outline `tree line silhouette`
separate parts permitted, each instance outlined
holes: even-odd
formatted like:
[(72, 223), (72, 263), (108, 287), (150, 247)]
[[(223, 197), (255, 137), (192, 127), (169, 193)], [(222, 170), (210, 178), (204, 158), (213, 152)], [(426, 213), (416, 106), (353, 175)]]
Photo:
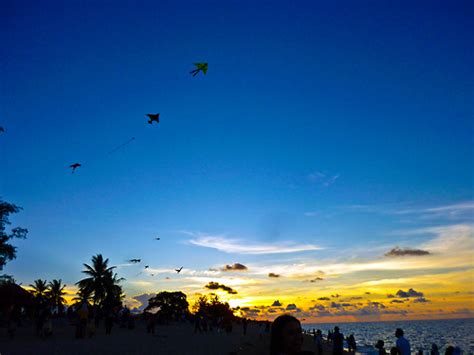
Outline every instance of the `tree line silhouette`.
[[(109, 259), (104, 258), (102, 254), (92, 256), (90, 264), (84, 263), (82, 273), (86, 276), (75, 284), (78, 289), (70, 307), (73, 311), (85, 306), (97, 313), (104, 314), (117, 312), (123, 309), (125, 296), (121, 283), (125, 279), (118, 276), (115, 271), (116, 267), (109, 265)], [(236, 319), (234, 311), (227, 302), (222, 302), (216, 294), (212, 293), (200, 296), (190, 309), (186, 294), (180, 291), (163, 291), (150, 298), (144, 312), (151, 314), (161, 322), (166, 322), (180, 320), (193, 320), (198, 319), (211, 322), (218, 319), (222, 321), (231, 322)], [(46, 280), (38, 279), (29, 285), (34, 311), (31, 313), (38, 314), (45, 310), (52, 311), (59, 316), (64, 315), (67, 304), (65, 297), (67, 295), (66, 286), (61, 279)], [(15, 227), (8, 234), (6, 230), (10, 224), (9, 215), (20, 212), (22, 208), (0, 199), (0, 271), (10, 261), (16, 258), (17, 248), (10, 243), (17, 238), (25, 239), (28, 232), (27, 228)], [(1, 287), (5, 285), (14, 285), (19, 287), (12, 275), (1, 275), (0, 280), (0, 313), (5, 318), (16, 309), (28, 304), (15, 304), (19, 302), (12, 299), (5, 301), (1, 305)], [(32, 308), (29, 302), (27, 307)]]

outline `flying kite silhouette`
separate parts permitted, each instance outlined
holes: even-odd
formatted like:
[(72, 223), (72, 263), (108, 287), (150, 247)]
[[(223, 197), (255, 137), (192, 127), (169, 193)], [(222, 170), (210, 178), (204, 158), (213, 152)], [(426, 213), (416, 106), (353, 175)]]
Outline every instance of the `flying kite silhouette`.
[(0, 132), (5, 132), (5, 130), (1, 125), (0, 128)]
[(82, 166), (82, 165), (78, 163), (73, 163), (75, 164), (72, 164), (68, 167), (72, 168), (72, 173), (74, 173), (77, 168)]
[(183, 266), (178, 269), (175, 269), (175, 271), (179, 274), (183, 268)]
[(208, 63), (194, 63), (194, 64), (196, 67), (197, 68), (191, 71), (190, 70), (190, 74), (193, 74), (193, 77), (197, 75), (201, 70), (203, 74), (206, 74), (208, 69)]
[(160, 114), (158, 113), (156, 114), (147, 114), (148, 118), (149, 116), (148, 123), (151, 124), (155, 121), (157, 123), (159, 123), (159, 118)]
[(141, 261), (141, 259), (129, 259), (128, 262), (133, 263), (140, 263)]
[(149, 268), (149, 265), (145, 265), (144, 269), (145, 267), (145, 269)]
[(160, 240), (160, 237), (155, 237), (157, 238), (153, 238), (156, 240)]

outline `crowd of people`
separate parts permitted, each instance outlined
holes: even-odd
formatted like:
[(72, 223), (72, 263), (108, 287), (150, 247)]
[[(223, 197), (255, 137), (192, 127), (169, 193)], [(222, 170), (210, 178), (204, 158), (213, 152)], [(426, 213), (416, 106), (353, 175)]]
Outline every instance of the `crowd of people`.
[[(283, 315), (276, 318), (272, 324), (271, 331), (270, 355), (315, 355), (315, 353), (310, 351), (302, 351), (303, 339), (303, 332), (300, 321), (296, 318), (290, 315)], [(333, 330), (329, 330), (325, 340), (320, 329), (314, 329), (308, 333), (312, 335), (316, 350), (318, 355), (325, 354), (324, 348), (328, 352), (334, 355), (342, 355), (345, 351), (345, 342), (348, 354), (355, 354), (357, 350), (357, 345), (354, 334), (350, 334), (346, 339), (337, 325)], [(403, 329), (397, 328), (395, 332), (396, 343), (390, 350), (390, 355), (412, 355), (410, 342), (405, 338)], [(374, 347), (378, 351), (378, 355), (388, 355), (383, 340), (378, 340)], [(449, 346), (445, 350), (445, 355), (461, 355), (462, 351), (459, 347)], [(437, 345), (433, 343), (431, 347), (430, 355), (441, 355)], [(419, 350), (417, 355), (423, 355), (423, 350)]]
[[(270, 355), (321, 355), (331, 353), (333, 355), (354, 354), (359, 350), (354, 334), (345, 337), (338, 326), (328, 331), (325, 339), (320, 328), (309, 331), (303, 331), (300, 321), (291, 315), (281, 315), (272, 322), (254, 322), (257, 328), (259, 340), (263, 340), (264, 334), (270, 333)], [(141, 316), (133, 315), (127, 307), (104, 308), (95, 307), (85, 303), (70, 306), (65, 314), (69, 324), (74, 326), (76, 339), (93, 338), (99, 326), (103, 322), (106, 335), (110, 335), (114, 326), (131, 329), (135, 329), (135, 320), (140, 318), (145, 321), (147, 333), (154, 335), (157, 324), (165, 324), (170, 320), (166, 320), (158, 313), (144, 312)], [(193, 325), (194, 333), (204, 333), (216, 331), (218, 333), (231, 333), (236, 326), (243, 336), (247, 335), (248, 325), (253, 321), (243, 318), (227, 319), (223, 317), (209, 317), (204, 314), (184, 315), (178, 319), (172, 321), (188, 322)], [(53, 319), (60, 316), (62, 312), (55, 310), (50, 307), (37, 307), (33, 316), (36, 332), (39, 337), (50, 337), (54, 334)], [(412, 355), (410, 342), (405, 337), (403, 329), (397, 328), (395, 332), (395, 345), (386, 351), (384, 340), (378, 340), (373, 348), (379, 355)], [(16, 324), (21, 323), (22, 313), (11, 311), (8, 320), (8, 333), (10, 337), (14, 336)], [(302, 350), (303, 345), (304, 333), (312, 336), (315, 352)], [(448, 346), (445, 351), (445, 355), (462, 355), (460, 347)], [(441, 355), (438, 346), (433, 343), (429, 355)], [(423, 350), (418, 350), (417, 355), (424, 355)]]

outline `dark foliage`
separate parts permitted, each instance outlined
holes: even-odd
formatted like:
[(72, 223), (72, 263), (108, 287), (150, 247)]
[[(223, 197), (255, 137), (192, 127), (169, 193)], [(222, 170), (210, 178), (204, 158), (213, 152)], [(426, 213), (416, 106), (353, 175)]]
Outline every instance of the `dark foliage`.
[(21, 208), (13, 204), (0, 200), (0, 270), (3, 270), (4, 265), (9, 261), (13, 260), (16, 256), (16, 247), (8, 243), (11, 239), (16, 238), (25, 239), (28, 232), (28, 229), (17, 227), (12, 229), (10, 234), (7, 233), (6, 230), (7, 225), (10, 225), (9, 219), (9, 215), (14, 213), (18, 213), (21, 209)]
[(158, 307), (159, 309), (158, 313), (163, 319), (170, 320), (176, 320), (181, 319), (182, 315), (187, 315), (189, 312), (188, 308), (189, 306), (186, 295), (182, 291), (170, 292), (164, 291), (157, 294), (156, 296), (149, 299), (149, 303), (145, 310), (151, 310)]

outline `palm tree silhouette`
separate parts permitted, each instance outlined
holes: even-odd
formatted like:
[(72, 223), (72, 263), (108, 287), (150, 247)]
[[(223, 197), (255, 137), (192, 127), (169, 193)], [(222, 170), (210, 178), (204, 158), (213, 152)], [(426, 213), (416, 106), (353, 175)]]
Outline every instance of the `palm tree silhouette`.
[(88, 305), (92, 303), (92, 291), (90, 290), (83, 289), (79, 289), (76, 295), (72, 300), (75, 301), (74, 305), (79, 305), (84, 303)]
[(104, 260), (103, 255), (99, 254), (92, 257), (92, 266), (87, 264), (83, 264), (85, 268), (82, 272), (90, 277), (83, 279), (76, 283), (84, 296), (84, 294), (92, 295), (93, 304), (103, 306), (107, 304), (109, 305), (113, 303), (120, 302), (122, 295), (122, 289), (119, 284), (123, 279), (117, 277), (117, 274), (112, 273), (116, 266), (108, 266), (109, 259)]
[(48, 285), (46, 280), (36, 279), (33, 284), (30, 284), (30, 287), (32, 287), (32, 292), (36, 299), (37, 299), (38, 303), (42, 304), (45, 302), (47, 295), (48, 289)]
[(49, 289), (48, 288), (47, 295), (49, 300), (51, 304), (52, 305), (58, 308), (59, 315), (63, 312), (64, 308), (64, 304), (66, 301), (64, 297), (63, 297), (66, 293), (63, 289), (67, 286), (63, 284), (62, 285), (62, 280), (56, 280), (56, 279), (51, 281), (48, 285)]

